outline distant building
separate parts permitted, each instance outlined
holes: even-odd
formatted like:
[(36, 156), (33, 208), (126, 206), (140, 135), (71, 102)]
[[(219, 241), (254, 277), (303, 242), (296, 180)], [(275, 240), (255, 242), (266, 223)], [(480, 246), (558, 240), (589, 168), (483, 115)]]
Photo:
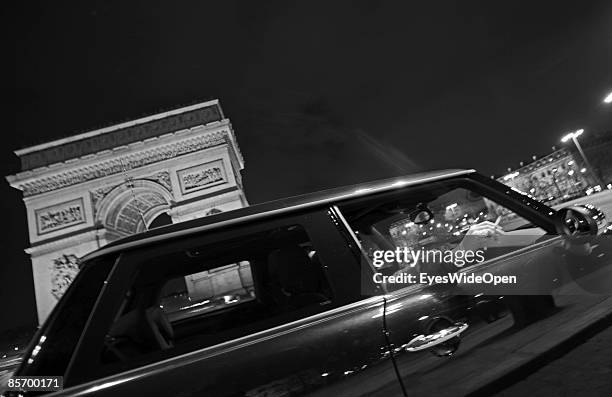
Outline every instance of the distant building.
[[(597, 133), (585, 134), (580, 137), (580, 143), (586, 156), (605, 186), (612, 183), (612, 131), (606, 131)], [(574, 146), (570, 145), (569, 147), (573, 154), (579, 158), (579, 154)]]
[(533, 158), (531, 162), (516, 169), (508, 169), (508, 173), (497, 180), (522, 192), (530, 194), (539, 200), (555, 204), (583, 194), (585, 190), (592, 182), (589, 177), (588, 171), (582, 163), (577, 160), (574, 153), (566, 148), (562, 148), (540, 158)]
[[(116, 239), (154, 227), (238, 208), (248, 205), (243, 188), (241, 174), (244, 164), (231, 123), (224, 115), (218, 101), (214, 100), (15, 151), (21, 160), (22, 172), (6, 177), (11, 186), (23, 192), (31, 245), (26, 251), (31, 257), (39, 322), (43, 321), (78, 272), (78, 258)], [(214, 275), (205, 272), (185, 277), (185, 282), (175, 288), (186, 294), (201, 297), (248, 288), (249, 274), (237, 263)]]

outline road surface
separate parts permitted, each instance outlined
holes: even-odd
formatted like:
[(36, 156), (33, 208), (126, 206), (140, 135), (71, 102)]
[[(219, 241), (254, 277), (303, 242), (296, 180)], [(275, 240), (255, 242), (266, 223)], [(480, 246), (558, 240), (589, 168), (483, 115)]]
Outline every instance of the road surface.
[(495, 397), (508, 397), (526, 395), (531, 397), (550, 396), (562, 397), (567, 396), (610, 396), (612, 392), (612, 327), (609, 327), (561, 357), (553, 361), (519, 382), (497, 394)]

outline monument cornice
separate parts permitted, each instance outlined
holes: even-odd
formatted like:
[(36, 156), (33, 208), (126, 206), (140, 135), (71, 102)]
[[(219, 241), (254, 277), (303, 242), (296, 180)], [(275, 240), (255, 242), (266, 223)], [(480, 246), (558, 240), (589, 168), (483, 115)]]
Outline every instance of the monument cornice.
[(151, 138), (160, 136), (177, 131), (224, 120), (223, 114), (218, 100), (214, 100), (154, 115), (70, 137), (15, 151), (21, 160), (23, 171), (34, 169), (76, 158)]
[[(22, 172), (16, 175), (7, 177), (7, 179), (12, 186), (23, 191), (24, 197), (29, 197), (105, 177), (118, 174), (186, 154), (225, 144), (235, 145), (229, 125), (225, 123), (224, 127), (229, 127), (215, 130), (202, 131), (203, 126), (195, 127), (187, 131), (180, 131), (171, 135), (173, 139), (168, 139), (165, 143), (148, 146), (153, 140), (135, 143), (110, 151), (106, 151), (35, 170)], [(196, 132), (191, 135), (187, 132)], [(154, 139), (155, 141), (164, 137)]]

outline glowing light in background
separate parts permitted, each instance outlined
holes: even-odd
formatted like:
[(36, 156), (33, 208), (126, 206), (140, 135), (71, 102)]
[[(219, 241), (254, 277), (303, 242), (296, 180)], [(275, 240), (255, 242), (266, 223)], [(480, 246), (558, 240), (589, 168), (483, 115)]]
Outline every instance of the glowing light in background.
[(580, 129), (573, 132), (571, 132), (562, 137), (561, 141), (564, 142), (566, 142), (583, 134), (584, 130), (585, 129)]
[(506, 181), (514, 178), (520, 174), (518, 173), (520, 172), (516, 171), (515, 172), (508, 174), (503, 177), (504, 181)]

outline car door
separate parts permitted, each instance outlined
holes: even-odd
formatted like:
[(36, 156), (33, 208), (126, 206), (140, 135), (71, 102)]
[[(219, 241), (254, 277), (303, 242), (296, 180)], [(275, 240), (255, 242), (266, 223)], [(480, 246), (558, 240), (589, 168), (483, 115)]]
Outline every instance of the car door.
[[(609, 291), (612, 284), (609, 241), (605, 241), (580, 253), (555, 232), (554, 211), (500, 184), (492, 183), (477, 175), (471, 179), (452, 179), (340, 204), (338, 210), (361, 250), (364, 260), (373, 262), (373, 252), (409, 247), (425, 251), (452, 252), (459, 244), (470, 243), (469, 229), (483, 220), (502, 227), (503, 231), (496, 239), (483, 239), (483, 260), (457, 266), (457, 255), (451, 264), (439, 261), (421, 262), (412, 267), (394, 259), (378, 267), (379, 273), (393, 276), (416, 273), (418, 282), (387, 283), (387, 325), (404, 391), (409, 395), (463, 395), (477, 393), (489, 394), (498, 389), (508, 375), (534, 364), (540, 355), (563, 342), (610, 303)], [(469, 279), (499, 276), (515, 276), (516, 280), (493, 285), (485, 282), (419, 282), (418, 276), (422, 273), (433, 275), (460, 274)], [(425, 207), (431, 217), (424, 223), (415, 226), (414, 212)], [(402, 395), (395, 389), (382, 387), (371, 395)]]
[[(360, 268), (344, 237), (340, 234), (329, 211), (322, 210), (281, 218), (141, 248), (123, 254), (107, 287), (103, 292), (76, 354), (69, 366), (63, 395), (78, 395), (251, 396), (282, 396), (312, 394), (364, 395), (383, 387), (398, 389), (397, 378), (393, 370), (383, 329), (384, 297), (372, 294), (362, 295)], [(288, 279), (282, 277), (285, 264), (291, 268)], [(317, 272), (318, 281), (313, 284), (310, 272)], [(215, 280), (222, 273), (230, 276)], [(201, 282), (208, 277), (212, 283)]]

